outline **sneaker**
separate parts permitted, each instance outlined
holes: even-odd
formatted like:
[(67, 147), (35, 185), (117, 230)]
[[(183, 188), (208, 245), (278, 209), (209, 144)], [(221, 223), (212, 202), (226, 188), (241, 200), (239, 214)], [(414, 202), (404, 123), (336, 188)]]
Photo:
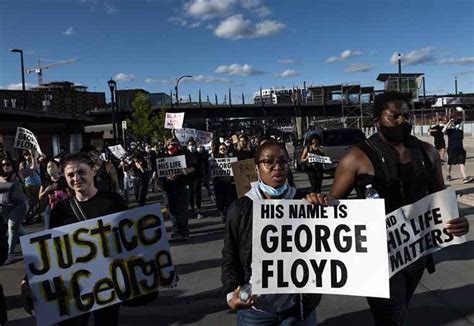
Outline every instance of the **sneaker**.
[(465, 184), (470, 182), (474, 179), (473, 178), (468, 176), (469, 177), (464, 178), (463, 180), (463, 184)]
[(197, 214), (197, 219), (202, 219), (205, 217), (203, 216), (205, 215), (201, 214), (200, 210)]
[(453, 180), (449, 174), (446, 179), (446, 181), (452, 181)]
[(13, 255), (11, 254), (10, 253), (5, 261), (4, 261), (3, 265), (8, 265), (14, 262), (14, 260), (15, 260)]

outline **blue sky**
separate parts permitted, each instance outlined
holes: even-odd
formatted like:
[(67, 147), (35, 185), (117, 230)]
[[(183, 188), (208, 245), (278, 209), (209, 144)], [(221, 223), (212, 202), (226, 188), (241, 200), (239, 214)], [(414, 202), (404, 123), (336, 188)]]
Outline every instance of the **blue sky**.
[[(403, 72), (421, 72), (426, 74), (427, 94), (454, 92), (454, 76), (458, 76), (458, 91), (474, 92), (474, 0), (419, 0), (415, 1), (377, 0), (124, 0), (117, 1), (91, 0), (2, 0), (0, 4), (0, 88), (21, 88), (21, 79), (18, 54), (9, 52), (10, 47), (24, 49), (26, 68), (35, 67), (39, 58), (55, 60), (78, 59), (76, 63), (61, 65), (44, 70), (44, 82), (66, 80), (87, 86), (90, 91), (107, 91), (107, 80), (111, 77), (115, 78), (120, 89), (142, 88), (152, 92), (170, 92), (180, 75), (193, 75), (192, 79), (180, 81), (180, 95), (196, 99), (200, 88), (204, 100), (208, 94), (212, 101), (216, 92), (220, 102), (230, 86), (234, 102), (240, 101), (242, 91), (248, 103), (258, 87), (285, 86), (323, 85), (355, 82), (380, 89), (384, 86), (375, 79), (380, 72), (397, 72), (397, 66), (390, 62), (393, 54), (400, 51), (403, 55)], [(38, 80), (35, 73), (26, 75), (28, 85), (35, 86)]]

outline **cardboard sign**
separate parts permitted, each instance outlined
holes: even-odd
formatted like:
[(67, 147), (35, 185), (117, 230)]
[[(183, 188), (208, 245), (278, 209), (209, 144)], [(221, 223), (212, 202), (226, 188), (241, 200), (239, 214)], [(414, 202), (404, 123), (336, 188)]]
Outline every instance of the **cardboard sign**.
[(43, 155), (39, 144), (34, 134), (29, 130), (25, 128), (21, 127), (17, 127), (16, 135), (15, 137), (14, 144), (14, 148), (17, 148), (27, 150), (34, 150), (40, 154), (41, 155)]
[(99, 309), (155, 291), (159, 288), (174, 286), (176, 282), (176, 274), (171, 257), (166, 229), (159, 204), (154, 204), (73, 224), (22, 236), (20, 240), (30, 287), (36, 300), (34, 304), (37, 325), (48, 325)]
[(184, 155), (180, 155), (178, 156), (159, 158), (157, 160), (157, 167), (158, 177), (169, 177), (182, 174), (184, 173), (183, 169), (187, 168), (186, 164), (186, 160)]
[(308, 153), (308, 163), (326, 163), (330, 164), (332, 163), (331, 158), (326, 156), (322, 156), (312, 153)]
[(237, 162), (237, 158), (235, 157), (231, 157), (227, 158), (222, 158), (210, 159), (210, 165), (209, 165), (211, 173), (211, 177), (224, 177), (233, 176), (232, 164), (233, 162)]
[(387, 215), (386, 219), (390, 275), (391, 276), (424, 256), (449, 246), (462, 243), (466, 241), (465, 236), (457, 237), (448, 233), (445, 227), (448, 220), (459, 217), (456, 195), (452, 188), (448, 188), (444, 190), (427, 196), (413, 204), (402, 207)]
[(108, 148), (115, 157), (120, 160), (125, 158), (127, 154), (125, 150), (123, 149), (122, 145), (118, 144), (120, 145), (110, 146)]
[(253, 200), (252, 271), (252, 294), (313, 293), (322, 293), (389, 298), (389, 273), (387, 261), (388, 257), (386, 248), (387, 234), (384, 220), (385, 212), (383, 199), (365, 200), (356, 199), (352, 200), (342, 200), (335, 206), (313, 205), (304, 200)]
[(250, 189), (251, 187), (250, 183), (258, 180), (255, 163), (254, 164), (254, 159), (246, 159), (248, 160), (243, 160), (232, 163), (231, 164), (233, 172), (235, 184), (237, 192), (239, 198), (243, 197)]
[(184, 112), (178, 113), (171, 113), (167, 112), (166, 114), (165, 123), (165, 129), (178, 129), (182, 128), (184, 120)]

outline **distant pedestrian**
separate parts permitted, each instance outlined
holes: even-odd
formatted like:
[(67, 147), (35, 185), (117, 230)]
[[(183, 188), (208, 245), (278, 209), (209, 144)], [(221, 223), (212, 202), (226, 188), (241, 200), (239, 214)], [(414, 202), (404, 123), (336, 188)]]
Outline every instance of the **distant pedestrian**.
[(119, 189), (117, 170), (111, 161), (105, 161), (97, 149), (93, 146), (86, 146), (81, 149), (81, 152), (89, 156), (95, 163), (95, 176), (94, 181), (97, 188), (102, 191), (112, 191), (118, 193)]
[(443, 129), (443, 133), (447, 134), (448, 138), (448, 160), (447, 177), (447, 181), (452, 181), (451, 173), (453, 165), (459, 165), (460, 172), (462, 176), (462, 182), (467, 183), (473, 180), (472, 177), (466, 175), (465, 168), (466, 155), (466, 151), (463, 145), (463, 139), (462, 120), (458, 118), (456, 119), (451, 119), (448, 123)]
[(433, 122), (437, 124), (434, 124), (430, 127), (429, 132), (432, 137), (434, 137), (434, 145), (435, 147), (438, 151), (440, 155), (441, 162), (445, 162), (446, 148), (446, 142), (445, 142), (443, 130), (446, 124), (446, 117), (440, 117), (436, 123), (436, 117), (433, 117)]
[(310, 183), (312, 192), (319, 193), (321, 192), (322, 183), (323, 179), (323, 164), (316, 162), (310, 162), (309, 158), (311, 154), (312, 155), (324, 156), (324, 154), (320, 147), (321, 137), (316, 134), (311, 136), (308, 143), (309, 145), (305, 147), (303, 151), (300, 159), (303, 163), (304, 169), (308, 176)]

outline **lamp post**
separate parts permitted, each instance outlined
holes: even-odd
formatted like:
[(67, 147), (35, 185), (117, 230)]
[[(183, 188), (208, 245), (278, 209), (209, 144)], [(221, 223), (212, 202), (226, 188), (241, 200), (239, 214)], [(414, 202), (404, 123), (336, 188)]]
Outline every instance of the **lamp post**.
[(402, 84), (401, 86), (402, 79), (401, 62), (401, 53), (398, 53), (398, 91), (401, 92), (402, 90)]
[(112, 111), (112, 121), (113, 135), (114, 145), (118, 144), (117, 143), (116, 123), (115, 108), (115, 95), (116, 83), (112, 78), (108, 81), (108, 85), (111, 93)]
[(176, 82), (175, 90), (175, 94), (176, 98), (177, 106), (179, 109), (179, 103), (178, 88), (180, 80), (184, 78), (192, 78), (192, 76), (190, 75), (184, 75), (180, 77), (179, 77)]
[(21, 69), (22, 83), (22, 87), (23, 105), (23, 109), (26, 109), (27, 105), (26, 98), (25, 79), (25, 72), (24, 65), (23, 50), (21, 49), (14, 48), (9, 50), (12, 52), (20, 53), (21, 61)]

